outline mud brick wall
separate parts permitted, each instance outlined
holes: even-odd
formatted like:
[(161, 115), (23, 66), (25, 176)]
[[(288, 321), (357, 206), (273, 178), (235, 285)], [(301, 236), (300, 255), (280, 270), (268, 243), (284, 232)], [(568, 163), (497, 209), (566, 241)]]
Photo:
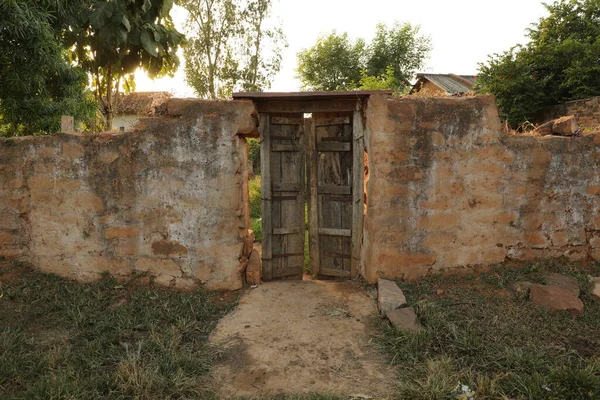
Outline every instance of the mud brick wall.
[(248, 237), (249, 215), (247, 204), (247, 143), (236, 134), (250, 132), (257, 126), (252, 103), (241, 101), (211, 102), (173, 99), (167, 103), (168, 116), (143, 120), (141, 128), (134, 132), (88, 136), (59, 135), (50, 137), (31, 137), (0, 140), (0, 259), (28, 261), (41, 270), (82, 280), (95, 279), (105, 270), (119, 277), (148, 272), (160, 284), (184, 287), (201, 283), (212, 289), (236, 289), (242, 286), (241, 274), (251, 250), (251, 241)]
[(457, 267), (496, 264), (511, 260), (566, 257), (572, 260), (600, 260), (600, 134), (576, 138), (550, 137), (540, 138), (503, 135), (494, 98), (489, 97), (429, 98), (407, 97), (399, 99), (371, 98), (366, 111), (366, 147), (368, 152), (369, 168), (362, 262), (362, 273), (371, 283), (379, 277), (395, 277), (413, 279), (428, 273)]
[(534, 122), (541, 123), (557, 118), (568, 115), (573, 115), (575, 116), (580, 127), (589, 130), (600, 130), (600, 97), (594, 97), (592, 98), (572, 101), (562, 104), (549, 107), (538, 113), (534, 118)]

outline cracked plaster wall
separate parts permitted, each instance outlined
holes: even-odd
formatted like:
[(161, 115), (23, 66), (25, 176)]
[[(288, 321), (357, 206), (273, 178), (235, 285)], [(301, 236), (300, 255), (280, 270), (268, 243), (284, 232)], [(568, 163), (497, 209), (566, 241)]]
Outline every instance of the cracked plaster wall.
[(425, 274), (457, 267), (498, 264), (513, 260), (520, 261), (565, 257), (575, 261), (600, 261), (600, 134), (594, 134), (578, 138), (509, 136), (503, 135), (494, 98), (490, 96), (456, 98), (428, 98), (406, 97), (399, 99), (371, 97), (366, 112), (366, 146), (369, 157), (369, 169), (362, 263), (362, 274), (372, 283), (379, 277), (414, 279)]
[(247, 200), (247, 143), (237, 134), (250, 132), (256, 129), (254, 106), (248, 101), (210, 101), (174, 99), (168, 101), (166, 117), (144, 119), (135, 132), (84, 136), (64, 135), (0, 139), (0, 258), (29, 262), (41, 270), (81, 280), (97, 279), (103, 271), (124, 277), (147, 272), (160, 284), (184, 287), (202, 284), (211, 289), (237, 289), (242, 287), (242, 273), (252, 248)]

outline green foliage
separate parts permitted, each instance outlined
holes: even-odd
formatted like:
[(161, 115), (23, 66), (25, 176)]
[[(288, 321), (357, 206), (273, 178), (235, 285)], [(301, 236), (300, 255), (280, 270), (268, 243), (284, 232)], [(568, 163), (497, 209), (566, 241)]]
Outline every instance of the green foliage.
[[(423, 279), (417, 284), (403, 283), (399, 284), (417, 313), (424, 328), (418, 332), (397, 331), (385, 325), (379, 338), (384, 350), (396, 364), (401, 365), (398, 398), (423, 399), (446, 399), (459, 381), (476, 391), (477, 399), (585, 399), (600, 398), (600, 335), (600, 303), (593, 299), (586, 281), (587, 272), (579, 266), (547, 263), (526, 265), (522, 268), (499, 266), (486, 273), (468, 278), (434, 276)], [(537, 282), (548, 270), (573, 276), (579, 281), (586, 309), (584, 315), (577, 317), (563, 313), (552, 314), (533, 305), (529, 300), (511, 293), (504, 288), (517, 281)]]
[(478, 80), (479, 92), (495, 94), (502, 117), (514, 128), (533, 117), (536, 112), (549, 105), (557, 104), (567, 101), (600, 95), (600, 17), (600, 0), (561, 0), (545, 6), (551, 15), (542, 19), (528, 32), (529, 44), (517, 46), (504, 53), (490, 56), (487, 62), (481, 64)]
[(258, 242), (262, 241), (262, 215), (261, 184), (261, 175), (257, 175), (250, 180), (248, 185), (249, 189), (249, 202), (251, 221), (251, 228), (254, 232), (255, 236), (255, 240)]
[(201, 98), (228, 98), (236, 87), (248, 91), (261, 91), (268, 88), (274, 76), (280, 69), (282, 48), (286, 46), (285, 38), (280, 27), (268, 28), (267, 24), (270, 14), (272, 0), (217, 0), (208, 2), (201, 0), (178, 0), (178, 4), (184, 7), (188, 12), (187, 26), (189, 41), (185, 49), (186, 71), (187, 82)]
[(262, 242), (263, 237), (262, 226), (262, 219), (260, 218), (251, 218), (251, 225), (250, 229), (254, 232), (256, 242)]
[(339, 35), (334, 31), (328, 35), (320, 37), (315, 45), (298, 53), (298, 73), (304, 90), (322, 90), (389, 89), (400, 92), (409, 86), (409, 81), (417, 70), (422, 66), (431, 49), (430, 38), (419, 35), (419, 27), (406, 23), (395, 22), (391, 27), (381, 24), (376, 25), (376, 33), (372, 42), (368, 45), (362, 38), (352, 42), (347, 33)]
[(394, 68), (390, 66), (388, 66), (385, 71), (382, 75), (376, 76), (367, 75), (366, 71), (361, 71), (361, 78), (358, 87), (355, 89), (362, 90), (384, 90), (394, 88), (396, 80)]
[(260, 143), (258, 139), (251, 138), (247, 140), (248, 144), (248, 155), (249, 163), (251, 164), (253, 173), (256, 175), (260, 175), (261, 170), (260, 159)]
[(217, 397), (210, 391), (209, 372), (213, 361), (217, 356), (216, 351), (208, 345), (208, 337), (220, 318), (234, 307), (235, 298), (224, 302), (222, 295), (197, 289), (190, 292), (180, 292), (160, 287), (142, 287), (133, 282), (124, 285), (107, 276), (99, 282), (82, 284), (52, 276), (13, 268), (8, 272), (13, 278), (2, 279), (2, 297), (0, 301), (0, 389), (1, 398), (20, 399), (176, 399), (185, 398), (208, 399)]
[(254, 218), (261, 218), (261, 176), (257, 175), (249, 181), (249, 202), (251, 217)]
[(62, 35), (72, 23), (73, 19), (85, 2), (77, 0), (40, 1), (36, 0), (0, 0), (0, 136), (11, 136), (27, 134), (54, 133), (60, 129), (60, 115), (73, 115), (78, 123), (84, 121), (94, 116), (95, 103), (86, 89), (87, 78), (84, 72), (70, 63)]
[(92, 76), (92, 85), (106, 121), (107, 128), (111, 129), (115, 103), (122, 86), (129, 92), (133, 89), (133, 74), (138, 68), (146, 72), (152, 79), (174, 73), (179, 65), (179, 60), (176, 53), (179, 47), (184, 41), (184, 36), (175, 29), (170, 14), (174, 0), (103, 0), (92, 2), (79, 10), (78, 18), (73, 28), (65, 33), (67, 43), (75, 46), (72, 54), (74, 61)]
[(419, 36), (419, 27), (406, 23), (395, 22), (389, 29), (386, 25), (381, 23), (376, 26), (376, 34), (369, 48), (369, 55), (366, 66), (368, 75), (377, 77), (386, 75), (391, 70), (395, 79), (395, 82), (389, 89), (399, 90), (410, 85), (410, 81), (417, 70), (421, 68), (431, 49), (431, 43), (428, 37)]
[(338, 35), (335, 31), (328, 35), (320, 37), (315, 45), (298, 53), (298, 72), (304, 89), (324, 91), (344, 90), (353, 86), (361, 79), (361, 72), (365, 65), (366, 46), (364, 40), (351, 41), (346, 33)]

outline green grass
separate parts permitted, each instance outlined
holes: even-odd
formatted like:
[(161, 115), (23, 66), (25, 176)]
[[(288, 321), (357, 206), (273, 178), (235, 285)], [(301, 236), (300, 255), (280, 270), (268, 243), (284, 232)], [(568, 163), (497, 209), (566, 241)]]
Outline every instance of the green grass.
[[(400, 366), (398, 399), (448, 399), (453, 388), (460, 382), (477, 391), (476, 399), (600, 399), (600, 301), (592, 299), (586, 277), (588, 272), (556, 264), (530, 264), (524, 268), (498, 267), (487, 273), (461, 277), (432, 276), (415, 284), (399, 283), (411, 305), (415, 308), (425, 329), (416, 333), (399, 332), (382, 323), (378, 341), (393, 363)], [(552, 314), (536, 307), (526, 298), (516, 296), (506, 289), (513, 282), (521, 280), (543, 281), (543, 271), (559, 272), (576, 277), (580, 283), (585, 309), (584, 316), (572, 316), (564, 313)], [(435, 292), (440, 289), (444, 291), (440, 296)]]
[(251, 218), (261, 218), (261, 175), (257, 175), (249, 180), (248, 184), (249, 192), (249, 200), (250, 214)]
[[(121, 399), (149, 399), (214, 398), (208, 377), (211, 365), (218, 353), (208, 345), (208, 336), (220, 318), (234, 306), (236, 299), (217, 293), (209, 293), (199, 289), (189, 292), (179, 292), (164, 288), (121, 284), (108, 276), (98, 282), (81, 284), (50, 275), (15, 267), (0, 271), (0, 355), (0, 391), (2, 399), (96, 399), (100, 398)], [(18, 277), (8, 278), (8, 274), (18, 274)]]
[(261, 204), (261, 175), (257, 175), (249, 181), (249, 202), (251, 218), (251, 225), (250, 229), (254, 231), (256, 241), (261, 242), (263, 237), (262, 233)]

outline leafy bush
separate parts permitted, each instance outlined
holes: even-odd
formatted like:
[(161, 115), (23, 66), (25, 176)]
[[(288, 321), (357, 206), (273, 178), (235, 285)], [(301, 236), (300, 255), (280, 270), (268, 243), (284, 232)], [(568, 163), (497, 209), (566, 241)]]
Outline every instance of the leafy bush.
[(247, 140), (248, 146), (248, 159), (251, 166), (252, 170), (255, 175), (261, 175), (260, 154), (260, 144), (258, 139), (253, 139), (251, 138)]
[(600, 65), (597, 60), (600, 56), (600, 2), (596, 0), (562, 0), (545, 5), (550, 15), (541, 19), (536, 26), (528, 31), (530, 42), (522, 46), (517, 46), (503, 53), (490, 56), (488, 62), (480, 64), (480, 71), (477, 83), (481, 92), (495, 95), (501, 115), (514, 128), (533, 118), (537, 112), (547, 106), (573, 100), (600, 95)]
[(249, 181), (249, 204), (250, 208), (251, 218), (261, 218), (261, 176), (257, 175)]

